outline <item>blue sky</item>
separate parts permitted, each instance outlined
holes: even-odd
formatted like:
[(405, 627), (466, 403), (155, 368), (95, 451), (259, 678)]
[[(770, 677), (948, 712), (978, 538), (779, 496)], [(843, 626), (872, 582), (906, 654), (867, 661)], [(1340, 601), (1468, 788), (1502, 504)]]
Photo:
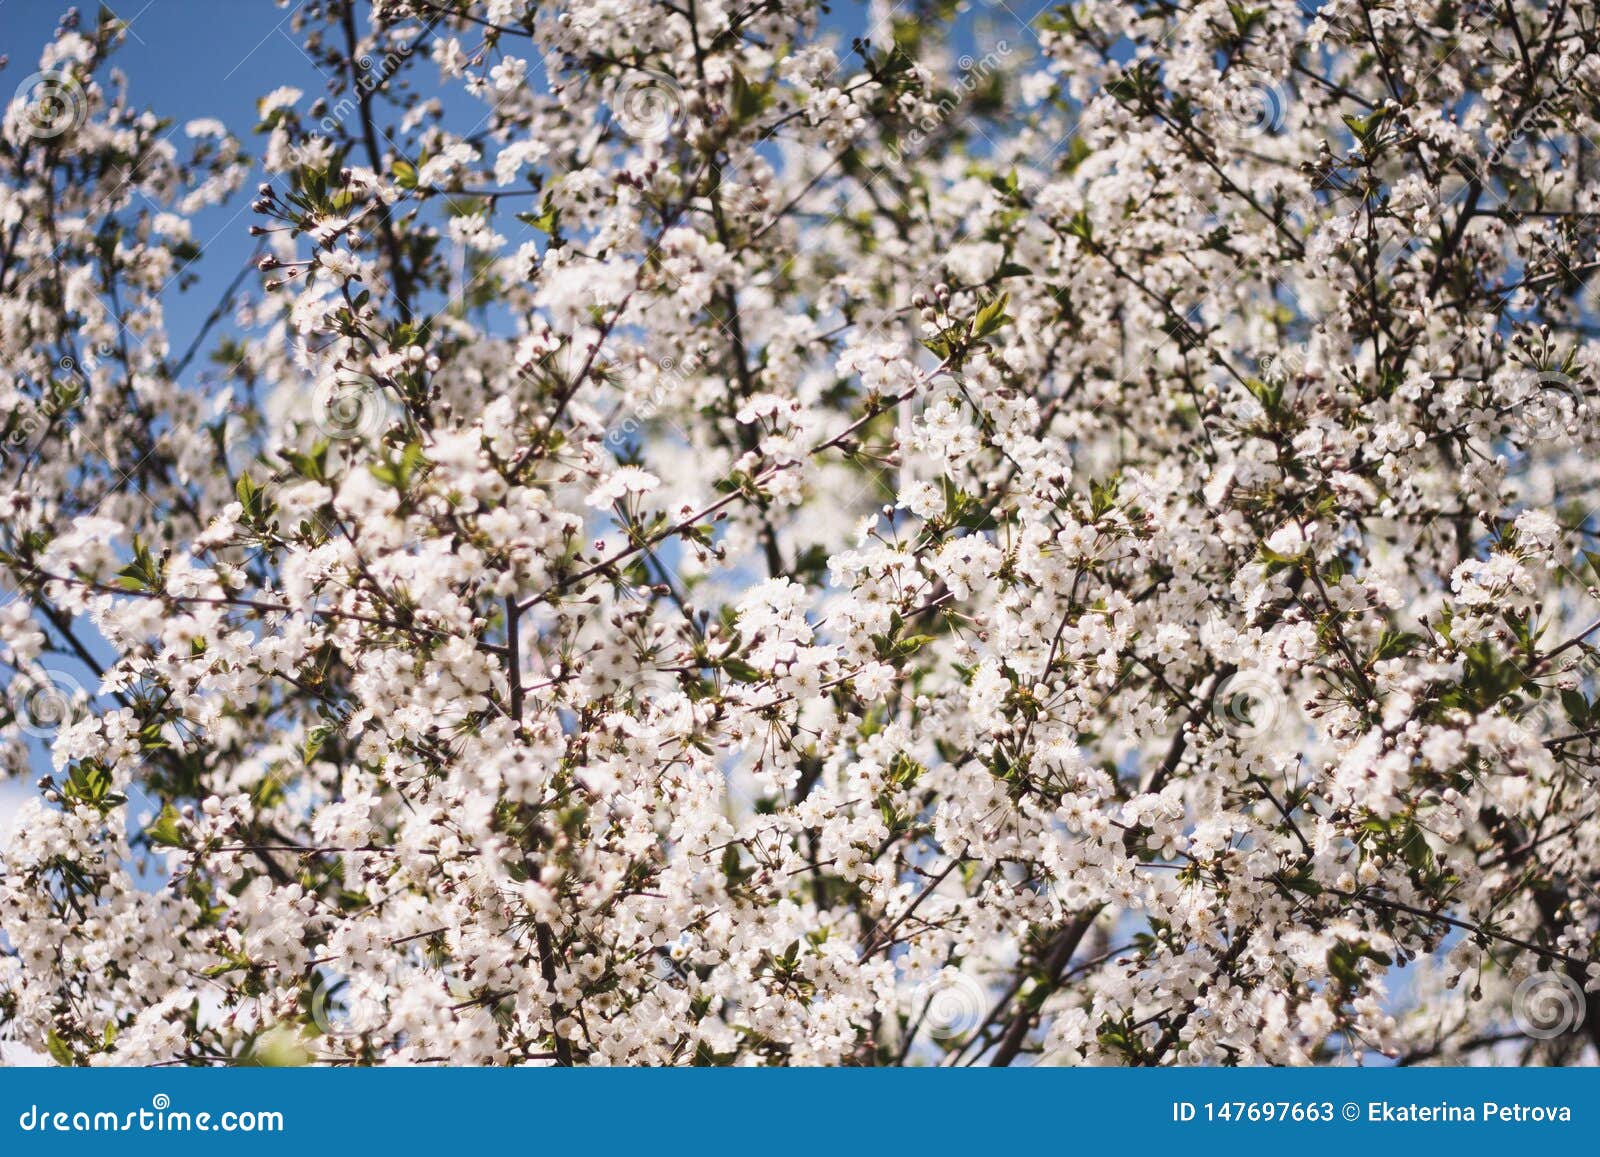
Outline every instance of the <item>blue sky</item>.
[[(291, 19), (301, 0), (117, 0), (104, 5), (127, 24), (127, 34), (112, 62), (128, 76), (130, 102), (173, 120), (176, 128), (189, 119), (203, 116), (220, 118), (252, 154), (258, 154), (264, 139), (253, 134), (257, 98), (279, 86), (294, 86), (313, 98), (325, 90), (326, 78), (302, 49)], [(194, 221), (195, 239), (203, 249), (193, 268), (201, 278), (186, 295), (172, 294), (167, 303), (172, 348), (183, 350), (220, 293), (250, 256), (254, 245), (247, 232), (257, 180), (250, 180), (226, 206), (200, 214)], [(0, 0), (0, 55), (9, 59), (0, 76), (0, 104), (37, 70), (39, 55), (70, 5), (67, 0)], [(1025, 51), (1035, 45), (1026, 25), (1055, 0), (969, 0), (961, 44), (979, 24)], [(909, 0), (832, 0), (823, 24), (837, 30), (841, 50), (847, 50), (849, 38), (866, 33), (871, 20), (907, 14)], [(84, 23), (92, 23), (98, 0), (78, 4)], [(475, 122), (482, 109), (463, 97)], [(424, 66), (417, 77), (426, 85), (430, 70)]]
[[(293, 85), (315, 96), (326, 82), (300, 47), (290, 25), (291, 9), (267, 0), (116, 0), (106, 6), (128, 24), (128, 32), (112, 63), (127, 74), (130, 101), (175, 121), (175, 127), (198, 116), (213, 116), (222, 120), (240, 139), (247, 152), (258, 153), (263, 139), (250, 133), (257, 120), (255, 101), (279, 85)], [(252, 240), (247, 233), (255, 183), (250, 181), (228, 205), (196, 216), (195, 239), (203, 248), (195, 267), (201, 281), (180, 301), (176, 292), (169, 297), (172, 347), (182, 350), (218, 295), (251, 254)], [(47, 44), (68, 4), (63, 0), (0, 0), (0, 53), (9, 59), (0, 77), (0, 101), (7, 99), (37, 69), (40, 50)], [(97, 5), (92, 1), (78, 5), (85, 24), (92, 23)]]
[[(326, 78), (303, 50), (292, 24), (296, 0), (114, 0), (106, 5), (90, 0), (77, 5), (85, 25), (93, 23), (98, 7), (106, 7), (127, 24), (127, 32), (111, 63), (127, 77), (129, 102), (171, 120), (176, 135), (185, 121), (203, 116), (221, 119), (252, 154), (258, 154), (265, 139), (254, 134), (258, 97), (282, 85), (294, 86), (312, 98), (325, 90)], [(258, 179), (251, 179), (224, 205), (201, 212), (194, 220), (194, 237), (202, 250), (191, 268), (199, 280), (185, 292), (169, 291), (165, 305), (172, 349), (186, 349), (220, 294), (253, 253), (254, 242), (248, 233)], [(66, 0), (0, 0), (0, 56), (7, 60), (0, 74), (0, 105), (38, 70), (39, 58), (71, 4)], [(967, 20), (983, 24), (991, 37), (1002, 37), (1026, 51), (1034, 42), (1024, 25), (1054, 0), (970, 0)], [(824, 22), (837, 32), (844, 51), (850, 37), (866, 33), (870, 20), (905, 14), (909, 0), (833, 0)], [(0, 847), (15, 805), (33, 790), (32, 783), (0, 781)], [(470, 124), (482, 111), (466, 98), (460, 98), (470, 109)], [(426, 85), (430, 70), (424, 64), (418, 78)], [(966, 24), (961, 39), (973, 36), (974, 24)]]
[[(261, 138), (249, 134), (256, 121), (255, 99), (278, 85), (291, 84), (313, 95), (324, 83), (297, 44), (289, 28), (289, 11), (268, 0), (113, 0), (112, 10), (130, 25), (123, 45), (113, 60), (127, 75), (131, 102), (181, 123), (202, 115), (219, 117), (240, 137), (247, 151), (257, 151)], [(204, 246), (196, 267), (201, 279), (190, 293), (168, 295), (173, 346), (184, 349), (221, 290), (249, 257), (253, 243), (247, 232), (255, 182), (249, 182), (228, 205), (207, 211), (195, 220), (195, 239)], [(1, 104), (38, 69), (39, 56), (69, 5), (61, 0), (0, 0), (0, 55), (8, 59), (0, 78)], [(16, 809), (35, 789), (32, 777), (0, 781), (0, 847), (7, 843)], [(41, 746), (34, 765), (40, 773), (50, 764)], [(95, 3), (79, 5), (85, 21), (93, 21)], [(0, 1056), (17, 1057), (16, 1049), (0, 1042)]]
[[(274, 0), (116, 0), (105, 6), (126, 23), (127, 33), (111, 62), (127, 76), (130, 103), (172, 120), (180, 138), (182, 123), (201, 116), (218, 118), (238, 137), (246, 153), (259, 158), (265, 139), (255, 134), (258, 98), (280, 86), (298, 87), (311, 99), (326, 91), (327, 78), (302, 48), (292, 20), (301, 0), (281, 4)], [(169, 292), (166, 303), (172, 349), (184, 349), (225, 287), (252, 255), (255, 241), (247, 235), (258, 178), (252, 178), (226, 205), (200, 213), (194, 219), (194, 237), (202, 252), (190, 268), (200, 279), (184, 293)], [(0, 104), (38, 68), (39, 55), (71, 4), (66, 0), (0, 0), (0, 54), (9, 59), (0, 77)], [(97, 0), (78, 4), (84, 25), (92, 23)]]

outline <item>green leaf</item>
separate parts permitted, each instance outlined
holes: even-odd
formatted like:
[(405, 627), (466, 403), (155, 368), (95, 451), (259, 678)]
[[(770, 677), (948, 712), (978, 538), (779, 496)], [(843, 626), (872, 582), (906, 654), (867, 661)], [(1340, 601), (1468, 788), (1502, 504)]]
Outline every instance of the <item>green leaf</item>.
[(298, 475), (312, 481), (326, 481), (326, 467), (327, 457), (330, 446), (328, 441), (324, 439), (316, 442), (308, 453), (288, 449), (281, 453), (285, 460)]
[(399, 491), (407, 490), (426, 460), (423, 448), (419, 442), (412, 442), (407, 444), (397, 457), (386, 451), (382, 462), (369, 464), (369, 470), (375, 479)]
[(1248, 36), (1253, 27), (1262, 21), (1266, 14), (1262, 9), (1248, 8), (1238, 3), (1228, 3), (1228, 9), (1237, 29), (1241, 39)]
[(1326, 958), (1330, 973), (1337, 979), (1352, 987), (1358, 987), (1361, 983), (1361, 977), (1356, 965), (1360, 955), (1350, 946), (1344, 944), (1336, 944), (1327, 951)]
[(1401, 849), (1406, 862), (1415, 872), (1426, 875), (1433, 873), (1435, 864), (1433, 852), (1420, 828), (1413, 823), (1407, 825)]
[(919, 634), (900, 639), (895, 643), (890, 658), (903, 658), (914, 654), (924, 646), (936, 640), (934, 636), (923, 634)]
[(243, 509), (243, 522), (246, 526), (259, 527), (264, 525), (272, 508), (272, 504), (267, 497), (266, 492), (256, 484), (249, 474), (245, 472), (238, 480), (235, 487), (236, 495)]
[(86, 759), (73, 764), (69, 771), (67, 781), (62, 790), (63, 797), (73, 803), (91, 806), (104, 812), (117, 801), (117, 797), (111, 792), (112, 776), (103, 764), (94, 759)]
[(1245, 382), (1246, 387), (1254, 398), (1258, 401), (1269, 416), (1275, 418), (1283, 412), (1283, 381), (1279, 379), (1269, 382), (1254, 378), (1248, 378)]
[(558, 209), (552, 205), (547, 200), (538, 214), (523, 212), (515, 214), (517, 220), (541, 232), (553, 237), (558, 233), (560, 214)]
[(926, 770), (922, 764), (903, 753), (897, 753), (891, 761), (887, 777), (889, 782), (897, 787), (904, 789), (913, 786)]
[(971, 337), (980, 340), (997, 332), (1008, 322), (1012, 320), (1005, 312), (1009, 297), (1009, 293), (1001, 293), (980, 308), (972, 323)]
[(738, 682), (745, 683), (750, 683), (758, 681), (762, 678), (761, 672), (747, 661), (737, 658), (727, 658), (720, 663), (722, 669)]
[(1342, 120), (1364, 147), (1370, 145), (1387, 117), (1389, 110), (1381, 108), (1366, 116), (1344, 115)]
[(181, 831), (181, 816), (170, 801), (163, 805), (159, 815), (144, 830), (143, 834), (146, 841), (153, 845), (168, 847), (182, 847), (185, 843)]
[(1104, 516), (1116, 506), (1120, 484), (1120, 475), (1114, 475), (1104, 480), (1090, 480), (1090, 508), (1093, 518), (1098, 519)]
[(151, 554), (147, 547), (139, 537), (133, 539), (134, 559), (117, 574), (117, 584), (126, 591), (155, 592), (163, 588), (163, 567)]
[(308, 765), (314, 761), (333, 729), (328, 726), (320, 726), (311, 730), (302, 744), (302, 752), (303, 762)]
[(749, 121), (760, 115), (770, 104), (771, 85), (765, 83), (752, 85), (741, 71), (735, 69), (731, 80), (731, 108), (738, 120)]
[(1373, 656), (1374, 662), (1397, 657), (1408, 653), (1423, 641), (1416, 633), (1386, 629), (1380, 638)]
[(1066, 224), (1065, 229), (1066, 233), (1081, 240), (1086, 244), (1093, 245), (1093, 226), (1087, 210), (1079, 210)]
[(70, 1067), (76, 1065), (76, 1060), (70, 1048), (58, 1035), (53, 1028), (47, 1031), (45, 1042), (48, 1053), (59, 1064), (66, 1067)]
[(960, 361), (966, 341), (966, 331), (958, 325), (951, 325), (933, 337), (923, 340), (922, 344), (943, 362), (955, 363)]
[(1591, 706), (1581, 693), (1575, 690), (1562, 690), (1560, 694), (1561, 703), (1570, 722), (1580, 730), (1587, 730), (1591, 715)]

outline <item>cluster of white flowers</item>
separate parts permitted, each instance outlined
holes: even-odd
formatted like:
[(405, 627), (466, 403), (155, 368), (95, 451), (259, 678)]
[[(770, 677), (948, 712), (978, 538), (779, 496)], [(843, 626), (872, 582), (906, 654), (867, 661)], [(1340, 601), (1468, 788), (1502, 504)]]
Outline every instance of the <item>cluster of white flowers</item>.
[[(0, 1033), (64, 1063), (858, 1064), (1311, 1063), (1357, 1058), (1579, 1060), (1600, 1042), (1597, 600), (1595, 274), (1600, 270), (1599, 35), (1587, 4), (1401, 0), (1076, 0), (1024, 24), (1003, 4), (974, 21), (949, 2), (871, 6), (871, 35), (847, 45), (810, 0), (308, 1), (292, 22), (330, 82), (322, 98), (281, 87), (259, 101), (263, 173), (214, 120), (175, 137), (110, 79), (119, 25), (66, 23), (42, 61), (55, 89), (8, 105), (0, 139), (0, 665), (5, 773), (41, 782), (0, 855)], [(164, 311), (195, 251), (188, 220), (265, 176), (252, 208), (259, 260), (184, 346), (168, 345)], [(1566, 1032), (1532, 1031), (1517, 996), (1539, 972), (1586, 991)], [(967, 70), (958, 47), (997, 34), (1008, 47)]]

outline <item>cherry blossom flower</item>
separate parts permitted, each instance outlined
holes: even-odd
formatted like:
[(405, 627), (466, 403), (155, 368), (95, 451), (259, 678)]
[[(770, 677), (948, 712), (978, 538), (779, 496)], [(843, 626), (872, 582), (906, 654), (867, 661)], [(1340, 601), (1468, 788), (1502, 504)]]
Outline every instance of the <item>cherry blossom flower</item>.
[[(1585, 5), (1081, 0), (1037, 15), (916, 3), (849, 43), (811, 1), (493, 0), (451, 4), (303, 4), (291, 23), (327, 91), (278, 87), (257, 101), (258, 161), (207, 109), (145, 110), (115, 68), (121, 23), (68, 19), (0, 123), (0, 769), (36, 788), (0, 854), (0, 1032), (60, 1064), (1270, 1064), (1594, 1060), (1600, 1039), (1600, 824), (1589, 801), (1600, 733), (1594, 405), (1597, 31)], [(258, 248), (227, 295), (171, 316), (212, 218), (237, 199)], [(1527, 979), (1551, 971), (1582, 990), (1565, 1025), (1528, 1032)]]

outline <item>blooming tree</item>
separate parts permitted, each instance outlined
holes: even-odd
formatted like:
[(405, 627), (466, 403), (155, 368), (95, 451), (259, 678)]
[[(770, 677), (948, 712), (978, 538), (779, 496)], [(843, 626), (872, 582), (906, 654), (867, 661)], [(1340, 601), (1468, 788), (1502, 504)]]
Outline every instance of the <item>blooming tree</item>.
[[(39, 782), (0, 858), (0, 1026), (58, 1063), (1139, 1064), (1589, 1059), (1600, 1036), (1595, 621), (1595, 301), (1600, 34), (1593, 5), (1562, 0), (1078, 0), (1039, 11), (925, 0), (830, 16), (809, 0), (306, 0), (291, 23), (328, 88), (264, 94), (251, 155), (216, 119), (173, 124), (141, 109), (112, 65), (122, 25), (69, 18), (5, 108), (0, 137), (0, 640), (6, 773)], [(168, 342), (166, 312), (190, 280), (198, 216), (260, 182), (245, 227), (260, 248), (185, 343)]]

